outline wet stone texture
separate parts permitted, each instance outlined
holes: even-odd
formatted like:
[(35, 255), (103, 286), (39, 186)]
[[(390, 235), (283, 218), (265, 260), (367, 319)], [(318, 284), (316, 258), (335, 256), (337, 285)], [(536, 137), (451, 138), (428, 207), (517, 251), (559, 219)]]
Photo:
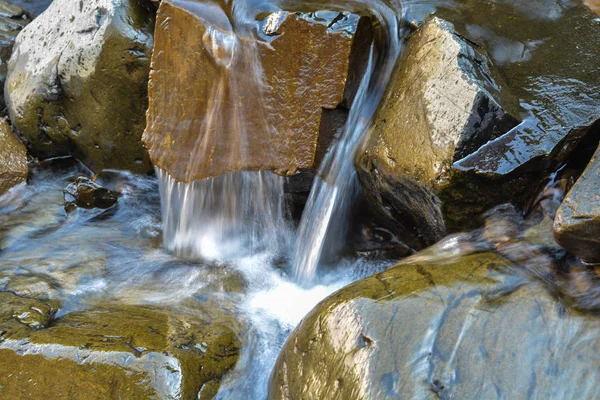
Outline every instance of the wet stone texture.
[(497, 255), (482, 253), (457, 257), (441, 258), (408, 259), (400, 265), (344, 288), (324, 301), (307, 316), (287, 341), (275, 366), (270, 385), (269, 399), (337, 399), (458, 398), (462, 399), (501, 398), (521, 399), (532, 398), (599, 398), (600, 390), (595, 383), (600, 377), (600, 370), (595, 368), (600, 342), (597, 333), (600, 326), (600, 319), (565, 307), (541, 282), (524, 276), (520, 267)]
[[(550, 0), (535, 0), (517, 5), (510, 1), (486, 1), (465, 1), (452, 8), (439, 7), (436, 14), (452, 22), (459, 33), (478, 43), (485, 48), (515, 97), (519, 98), (524, 118), (521, 124), (500, 138), (481, 147), (471, 155), (453, 163), (452, 175), (458, 184), (439, 194), (448, 213), (454, 217), (449, 222), (477, 221), (476, 212), (486, 210), (497, 204), (508, 202), (522, 205), (537, 195), (539, 188), (537, 183), (569, 158), (581, 140), (597, 133), (600, 116), (600, 23), (597, 15), (578, 1), (563, 5)], [(461, 204), (469, 205), (462, 210)]]
[(558, 243), (571, 253), (578, 256), (587, 262), (600, 264), (600, 148), (594, 156), (588, 167), (568, 194), (558, 210), (554, 225), (554, 234)]
[(445, 211), (437, 195), (453, 182), (450, 175), (452, 163), (470, 154), (489, 141), (502, 135), (518, 124), (518, 105), (507, 93), (505, 84), (496, 72), (487, 55), (474, 45), (455, 33), (452, 24), (437, 18), (431, 18), (407, 40), (405, 51), (399, 62), (377, 114), (364, 151), (359, 154), (358, 167), (360, 177), (372, 202), (377, 205), (383, 215), (391, 219), (390, 227), (412, 247), (418, 249), (440, 240), (446, 234)]
[[(235, 365), (240, 347), (236, 334), (236, 322), (225, 319), (217, 313), (198, 310), (193, 314), (177, 313), (159, 307), (104, 304), (83, 312), (74, 312), (53, 321), (48, 329), (30, 329), (41, 327), (19, 319), (26, 313), (44, 309), (45, 302), (21, 299), (14, 295), (0, 293), (4, 304), (1, 308), (0, 329), (3, 333), (0, 342), (0, 353), (4, 361), (0, 365), (0, 397), (5, 398), (101, 399), (113, 398), (134, 399), (210, 399), (216, 395), (221, 377)], [(7, 303), (6, 296), (12, 296)]]
[[(31, 18), (27, 12), (21, 8), (12, 4), (0, 1), (0, 87), (3, 88), (6, 80), (8, 62), (11, 56), (15, 40), (19, 32), (30, 22)], [(5, 115), (5, 107), (6, 107), (3, 90), (0, 94), (0, 112)]]
[(72, 154), (94, 171), (109, 168), (146, 172), (152, 169), (141, 139), (145, 124), (145, 112), (147, 105), (147, 85), (153, 39), (154, 14), (137, 1), (121, 0), (101, 0), (85, 1), (55, 0), (45, 12), (19, 34), (8, 68), (5, 96), (11, 120), (18, 133), (27, 139), (31, 153), (40, 158)]
[(117, 203), (117, 194), (105, 188), (85, 177), (79, 177), (72, 183), (66, 187), (64, 191), (65, 205), (65, 211), (70, 212), (79, 207), (87, 209), (97, 208), (104, 209), (110, 208)]
[(371, 39), (371, 21), (351, 14), (323, 11), (312, 13), (277, 12), (260, 16), (259, 25), (237, 29), (239, 39), (235, 36), (226, 13), (219, 7), (206, 2), (169, 0), (162, 2), (159, 9), (149, 88), (150, 101), (144, 138), (154, 164), (166, 171), (176, 180), (187, 182), (224, 174), (236, 170), (275, 170), (279, 174), (294, 175), (299, 169), (316, 167), (340, 125), (346, 120), (329, 111), (349, 107), (355, 94)]
[(14, 186), (26, 180), (28, 175), (27, 154), (25, 147), (13, 133), (7, 120), (5, 119), (0, 119), (0, 196)]

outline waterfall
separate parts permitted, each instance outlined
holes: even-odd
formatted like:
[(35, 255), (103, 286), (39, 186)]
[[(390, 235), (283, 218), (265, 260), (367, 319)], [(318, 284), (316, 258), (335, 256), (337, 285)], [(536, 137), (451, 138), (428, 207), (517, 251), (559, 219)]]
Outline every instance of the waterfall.
[(306, 207), (303, 213), (296, 241), (293, 271), (298, 282), (309, 283), (313, 281), (326, 247), (336, 252), (346, 237), (348, 228), (349, 214), (359, 184), (354, 164), (355, 155), (367, 136), (373, 116), (382, 97), (399, 55), (401, 47), (400, 29), (397, 12), (382, 2), (369, 2), (370, 10), (380, 22), (384, 38), (382, 43), (372, 45), (367, 68), (358, 92), (351, 107), (348, 121), (339, 140), (329, 151), (314, 182)]
[[(313, 281), (326, 247), (334, 254), (345, 243), (350, 211), (358, 183), (354, 166), (354, 156), (367, 134), (374, 114), (388, 82), (400, 51), (400, 5), (378, 0), (319, 2), (305, 2), (302, 6), (311, 9), (329, 9), (367, 15), (378, 21), (365, 72), (351, 106), (347, 123), (324, 158), (297, 231), (295, 244), (286, 215), (282, 178), (269, 171), (236, 171), (236, 165), (244, 165), (244, 159), (253, 148), (252, 139), (258, 131), (274, 138), (278, 135), (277, 126), (271, 126), (266, 118), (255, 118), (257, 114), (265, 116), (275, 111), (263, 103), (264, 75), (257, 46), (259, 27), (256, 16), (268, 10), (291, 9), (286, 1), (247, 0), (226, 2), (223, 14), (230, 25), (224, 29), (208, 29), (202, 39), (206, 50), (223, 72), (212, 84), (205, 121), (194, 145), (190, 150), (189, 171), (197, 171), (208, 158), (216, 157), (232, 166), (233, 172), (189, 183), (180, 183), (158, 168), (164, 227), (164, 243), (169, 250), (184, 258), (225, 260), (265, 251), (277, 257), (293, 258), (292, 270), (297, 280), (309, 283)], [(234, 144), (227, 154), (215, 154), (214, 139), (223, 136), (230, 138)], [(235, 107), (236, 100), (252, 97), (252, 107)]]

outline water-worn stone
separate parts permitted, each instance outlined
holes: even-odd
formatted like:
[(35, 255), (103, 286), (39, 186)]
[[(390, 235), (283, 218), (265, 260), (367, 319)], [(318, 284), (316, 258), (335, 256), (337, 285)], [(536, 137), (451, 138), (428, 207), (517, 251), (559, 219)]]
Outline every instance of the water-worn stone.
[(240, 344), (237, 338), (236, 323), (216, 313), (201, 310), (193, 315), (172, 312), (158, 307), (118, 305), (109, 303), (83, 312), (72, 313), (57, 319), (46, 329), (25, 331), (0, 321), (0, 329), (4, 332), (0, 345), (0, 352), (4, 362), (0, 364), (0, 397), (5, 398), (99, 399), (116, 398), (139, 399), (157, 398), (164, 399), (210, 399), (216, 394), (221, 377), (236, 364)]
[[(312, 13), (277, 12), (261, 16), (257, 26), (233, 28), (225, 11), (216, 5), (196, 0), (192, 1), (162, 0), (158, 13), (149, 89), (149, 109), (144, 139), (154, 164), (166, 171), (176, 180), (187, 182), (220, 175), (236, 170), (259, 170), (272, 169), (281, 174), (293, 175), (300, 168), (315, 168), (333, 138), (329, 118), (335, 118), (338, 114), (325, 112), (342, 106), (348, 108), (356, 92), (372, 36), (370, 19), (351, 14), (323, 11)], [(262, 84), (255, 84), (260, 73)]]
[(80, 208), (90, 209), (95, 208), (106, 209), (111, 207), (118, 202), (117, 194), (103, 187), (86, 177), (79, 177), (72, 183), (67, 186), (64, 191), (64, 197), (65, 203), (64, 207), (67, 212), (70, 212), (79, 207)]
[(558, 243), (569, 252), (578, 256), (587, 262), (600, 264), (600, 149), (598, 149), (587, 168), (568, 194), (558, 210), (554, 224), (554, 234)]
[(14, 186), (26, 180), (28, 175), (27, 154), (25, 146), (21, 143), (13, 133), (6, 119), (0, 119), (0, 196)]
[(374, 125), (365, 148), (359, 155), (358, 166), (360, 176), (369, 196), (382, 212), (393, 219), (392, 229), (412, 247), (418, 249), (435, 242), (445, 236), (446, 230), (442, 205), (436, 195), (451, 183), (450, 170), (452, 163), (465, 157), (487, 142), (504, 134), (516, 125), (518, 106), (508, 95), (504, 84), (484, 52), (454, 32), (452, 24), (435, 17), (430, 19), (407, 40), (405, 51), (399, 62), (376, 116)]
[(94, 171), (109, 168), (148, 172), (151, 168), (147, 154), (140, 140), (145, 126), (145, 112), (147, 105), (147, 84), (153, 38), (154, 14), (134, 0), (99, 0), (87, 1), (55, 0), (46, 11), (20, 32), (16, 41), (13, 54), (9, 62), (5, 95), (10, 116), (17, 133), (28, 139), (30, 152), (40, 158), (73, 154)]
[(565, 307), (541, 282), (527, 277), (520, 268), (495, 254), (481, 253), (459, 257), (435, 259), (428, 261), (407, 261), (382, 273), (350, 285), (323, 301), (303, 321), (287, 341), (275, 366), (270, 385), (269, 399), (343, 399), (452, 398), (469, 399), (492, 398), (598, 398), (600, 389), (595, 383), (600, 376), (597, 359), (600, 343), (597, 333), (600, 323), (598, 316), (585, 314)]
[[(23, 9), (15, 5), (0, 1), (0, 87), (3, 88), (6, 80), (8, 62), (11, 56), (15, 40), (18, 34), (31, 20), (30, 15)], [(0, 112), (5, 114), (5, 103), (3, 89), (0, 95)]]

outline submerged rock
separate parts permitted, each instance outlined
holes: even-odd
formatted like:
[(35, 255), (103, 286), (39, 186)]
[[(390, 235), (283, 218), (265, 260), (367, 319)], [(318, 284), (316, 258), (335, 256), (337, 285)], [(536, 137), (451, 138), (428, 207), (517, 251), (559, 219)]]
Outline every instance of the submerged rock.
[(14, 186), (26, 180), (28, 175), (27, 154), (25, 146), (21, 143), (13, 133), (7, 120), (5, 119), (0, 119), (0, 196)]
[(568, 194), (558, 210), (554, 224), (554, 234), (557, 241), (561, 246), (571, 253), (578, 256), (583, 260), (590, 263), (600, 263), (600, 147), (587, 168)]
[(343, 120), (334, 109), (350, 107), (362, 74), (372, 36), (370, 19), (353, 14), (323, 11), (312, 13), (298, 13), (282, 11), (260, 16), (261, 21), (233, 29), (225, 12), (215, 4), (205, 2), (164, 0), (159, 8), (149, 88), (150, 100), (144, 139), (154, 164), (167, 172), (176, 180), (188, 182), (224, 174), (231, 171), (272, 169), (281, 174), (292, 175), (299, 169), (316, 167)]
[[(18, 34), (31, 20), (30, 15), (23, 9), (15, 5), (0, 1), (0, 35), (1, 39), (0, 44), (0, 87), (4, 89), (7, 73), (7, 65), (11, 56), (15, 40)], [(0, 112), (4, 114), (6, 105), (5, 103), (3, 89), (0, 94)]]
[[(0, 292), (0, 326), (12, 325), (12, 330), (23, 331), (16, 322), (27, 326), (34, 329), (40, 329), (48, 327), (52, 319), (60, 307), (60, 302), (52, 300), (40, 300), (23, 297), (7, 292)], [(5, 328), (0, 330), (6, 332)]]
[(145, 112), (147, 104), (147, 87), (154, 23), (154, 15), (136, 1), (122, 0), (98, 0), (79, 2), (68, 0), (55, 0), (46, 11), (19, 34), (8, 68), (5, 96), (11, 120), (17, 132), (28, 140), (31, 153), (40, 158), (72, 154), (93, 170), (108, 168), (147, 172), (151, 167), (140, 139), (145, 125)]
[(0, 346), (0, 354), (4, 361), (0, 366), (0, 395), (4, 398), (59, 398), (80, 399), (117, 397), (131, 399), (211, 399), (216, 394), (222, 376), (235, 366), (240, 345), (237, 338), (236, 323), (214, 312), (199, 312), (192, 315), (171, 312), (157, 307), (108, 304), (83, 312), (71, 313), (54, 321), (48, 329), (22, 331), (0, 322), (0, 328), (4, 333)]
[(359, 154), (358, 167), (361, 179), (372, 202), (377, 205), (381, 212), (394, 220), (392, 229), (412, 247), (418, 249), (435, 242), (445, 236), (447, 213), (437, 195), (454, 183), (451, 178), (452, 163), (465, 157), (487, 142), (504, 134), (517, 124), (518, 105), (506, 94), (506, 87), (485, 54), (471, 43), (455, 33), (452, 24), (435, 17), (430, 19), (407, 40), (406, 47), (375, 117), (375, 122), (364, 151)]
[(389, 270), (346, 287), (324, 301), (306, 317), (288, 340), (276, 364), (270, 385), (269, 399), (331, 399), (462, 398), (598, 398), (600, 390), (595, 383), (600, 376), (596, 363), (600, 342), (597, 332), (600, 327), (600, 318), (568, 309), (539, 281), (528, 278), (519, 267), (494, 254), (482, 253), (448, 258), (410, 259)]
[(117, 203), (118, 199), (117, 195), (111, 191), (99, 185), (93, 181), (85, 177), (79, 177), (72, 183), (65, 188), (64, 193), (64, 197), (65, 203), (64, 207), (67, 212), (71, 212), (77, 208), (91, 209), (95, 208), (106, 209), (111, 207)]

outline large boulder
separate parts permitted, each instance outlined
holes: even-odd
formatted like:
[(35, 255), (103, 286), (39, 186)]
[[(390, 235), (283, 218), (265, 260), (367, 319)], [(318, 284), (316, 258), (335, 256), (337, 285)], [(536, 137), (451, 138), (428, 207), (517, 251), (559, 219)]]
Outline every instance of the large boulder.
[(154, 398), (167, 399), (211, 399), (216, 395), (223, 375), (235, 366), (240, 348), (235, 321), (224, 319), (216, 314), (199, 311), (192, 314), (170, 311), (158, 307), (109, 304), (100, 305), (86, 311), (71, 313), (53, 321), (50, 327), (45, 329), (32, 329), (19, 319), (25, 313), (46, 305), (42, 301), (28, 307), (33, 300), (20, 300), (15, 294), (10, 297), (12, 307), (5, 305), (0, 309), (0, 329), (3, 333), (0, 343), (0, 353), (4, 361), (0, 366), (0, 395), (4, 398), (100, 399), (113, 398), (142, 399)]
[(26, 180), (28, 175), (27, 154), (25, 147), (13, 133), (7, 120), (5, 119), (0, 119), (0, 195), (5, 193), (14, 186)]
[(277, 361), (270, 384), (269, 399), (340, 399), (455, 398), (466, 399), (499, 398), (521, 399), (534, 398), (599, 398), (600, 390), (595, 382), (600, 378), (597, 362), (600, 340), (597, 334), (600, 324), (598, 316), (566, 308), (542, 282), (527, 277), (519, 267), (494, 254), (480, 253), (457, 257), (412, 259), (381, 273), (346, 287), (319, 304), (290, 336)]
[[(8, 62), (11, 56), (15, 40), (18, 34), (31, 20), (30, 16), (26, 11), (19, 7), (5, 2), (0, 2), (0, 36), (2, 40), (0, 42), (0, 87), (4, 89), (8, 67)], [(6, 107), (3, 90), (0, 94), (0, 112), (4, 113)]]
[[(462, 1), (450, 7), (441, 3), (437, 5), (436, 16), (452, 23), (458, 37), (479, 43), (478, 48), (486, 51), (514, 97), (518, 99), (522, 110), (518, 116), (524, 120), (503, 135), (486, 143), (478, 142), (449, 162), (433, 184), (427, 185), (429, 197), (424, 195), (421, 175), (415, 176), (414, 168), (393, 176), (385, 173), (373, 177), (363, 165), (361, 175), (363, 181), (372, 191), (372, 200), (387, 217), (392, 219), (391, 227), (414, 248), (436, 241), (443, 231), (456, 231), (477, 226), (483, 213), (499, 204), (511, 202), (525, 208), (541, 190), (540, 183), (546, 176), (569, 158), (582, 141), (597, 132), (600, 118), (600, 30), (596, 15), (584, 6), (575, 2), (563, 7), (550, 0), (535, 0), (515, 6), (513, 1)], [(359, 153), (359, 159), (369, 166), (369, 157)], [(411, 9), (411, 19), (418, 20), (420, 14)], [(433, 128), (428, 140), (435, 138)], [(434, 212), (425, 215), (424, 208)], [(445, 88), (449, 98), (453, 93)], [(506, 111), (511, 109), (503, 102)], [(442, 118), (451, 115), (449, 110)], [(385, 98), (381, 108), (387, 105)]]
[(554, 235), (559, 244), (571, 253), (590, 263), (600, 263), (600, 149), (598, 149), (587, 168), (568, 194), (559, 208), (554, 223)]
[(154, 164), (167, 172), (178, 181), (188, 182), (224, 174), (231, 171), (272, 169), (281, 174), (294, 175), (299, 169), (316, 167), (338, 129), (345, 120), (345, 113), (335, 109), (350, 107), (365, 66), (364, 62), (372, 36), (370, 19), (351, 14), (325, 11), (302, 13), (282, 11), (258, 15), (259, 21), (233, 28), (225, 11), (215, 4), (198, 1), (164, 0), (158, 12), (149, 89), (149, 106), (144, 140)]
[(40, 158), (72, 154), (93, 170), (98, 171), (105, 168), (123, 169), (146, 173), (152, 168), (140, 139), (145, 125), (145, 111), (147, 107), (147, 85), (153, 40), (154, 14), (134, 0), (98, 0), (79, 2), (55, 0), (47, 10), (19, 34), (9, 63), (5, 94), (11, 120), (18, 133), (27, 139), (31, 153)]
[(485, 53), (456, 33), (452, 24), (434, 17), (429, 19), (407, 40), (405, 50), (400, 60), (375, 118), (375, 122), (363, 151), (359, 154), (358, 165), (359, 174), (369, 196), (382, 212), (393, 219), (392, 227), (412, 248), (421, 248), (440, 240), (446, 233), (445, 217), (438, 194), (454, 182), (449, 178), (452, 163), (465, 157), (489, 141), (502, 135), (518, 124), (518, 106), (506, 92), (505, 86)]

